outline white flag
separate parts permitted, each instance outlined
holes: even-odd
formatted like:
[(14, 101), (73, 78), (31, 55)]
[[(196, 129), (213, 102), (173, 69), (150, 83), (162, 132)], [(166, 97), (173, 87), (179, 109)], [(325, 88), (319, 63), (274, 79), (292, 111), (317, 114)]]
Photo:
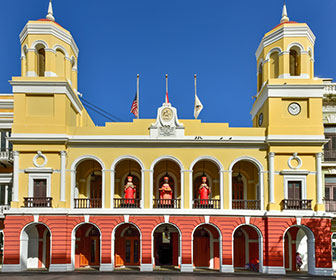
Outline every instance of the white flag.
[(199, 99), (197, 95), (195, 93), (195, 100), (194, 115), (194, 116), (196, 120), (198, 116), (203, 108), (203, 106)]

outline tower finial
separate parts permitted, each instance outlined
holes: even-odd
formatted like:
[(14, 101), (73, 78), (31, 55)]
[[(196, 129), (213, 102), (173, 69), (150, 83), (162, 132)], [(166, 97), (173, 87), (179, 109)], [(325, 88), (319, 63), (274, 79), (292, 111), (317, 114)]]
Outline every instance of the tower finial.
[(49, 2), (48, 13), (46, 17), (48, 19), (52, 21), (55, 21), (55, 19), (53, 15), (52, 1), (50, 0)]
[(287, 15), (287, 10), (286, 5), (284, 2), (282, 13), (282, 17), (280, 23), (287, 22), (289, 21), (289, 19)]

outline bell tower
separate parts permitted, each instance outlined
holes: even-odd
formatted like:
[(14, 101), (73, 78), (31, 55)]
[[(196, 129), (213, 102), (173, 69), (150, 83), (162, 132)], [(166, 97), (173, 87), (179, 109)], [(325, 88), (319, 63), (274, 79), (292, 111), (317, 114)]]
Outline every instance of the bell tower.
[(13, 133), (66, 133), (69, 129), (86, 124), (91, 122), (78, 96), (77, 85), (77, 72), (78, 48), (70, 32), (55, 21), (52, 4), (50, 0), (48, 10), (46, 17), (38, 20), (28, 21), (20, 34), (21, 52), (21, 76), (17, 77), (12, 77), (11, 83), (14, 95), (14, 112)]
[(286, 5), (283, 5), (282, 16), (280, 23), (270, 31), (264, 35), (260, 43), (256, 52), (257, 68), (257, 92), (251, 112), (254, 127), (266, 127), (267, 131), (268, 137), (288, 137), (284, 135), (323, 135), (322, 112), (323, 83), (322, 79), (314, 78), (314, 49), (315, 37), (309, 26), (305, 23), (299, 23), (289, 20)]
[(28, 22), (20, 34), (21, 52), (21, 77), (58, 77), (68, 82), (75, 91), (77, 90), (77, 72), (78, 48), (70, 32), (57, 23), (53, 14), (53, 9), (51, 0), (49, 1), (48, 13), (46, 17), (41, 19)]

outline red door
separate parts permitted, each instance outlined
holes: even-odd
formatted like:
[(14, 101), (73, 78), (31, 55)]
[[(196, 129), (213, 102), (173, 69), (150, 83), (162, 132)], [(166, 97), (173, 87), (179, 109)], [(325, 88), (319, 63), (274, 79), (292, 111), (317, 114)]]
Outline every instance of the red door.
[(194, 239), (193, 248), (193, 252), (194, 266), (197, 267), (209, 267), (210, 265), (210, 238), (207, 236), (195, 236)]
[(139, 265), (140, 263), (140, 242), (139, 237), (125, 237), (125, 239), (123, 243), (124, 245), (124, 265), (131, 266)]
[(242, 231), (238, 229), (235, 233), (234, 236), (234, 267), (245, 268), (245, 259), (246, 261), (245, 254), (245, 237)]

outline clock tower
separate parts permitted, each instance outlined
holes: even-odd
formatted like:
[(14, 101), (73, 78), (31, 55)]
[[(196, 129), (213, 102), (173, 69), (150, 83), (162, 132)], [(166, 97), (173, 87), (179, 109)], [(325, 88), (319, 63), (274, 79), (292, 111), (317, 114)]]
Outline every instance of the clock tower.
[(287, 10), (284, 4), (280, 24), (264, 35), (256, 52), (257, 68), (257, 77), (258, 81), (257, 92), (251, 113), (254, 127), (266, 127), (269, 139), (276, 138), (280, 139), (293, 138), (304, 135), (305, 139), (311, 136), (323, 136), (322, 111), (323, 83), (322, 79), (314, 77), (314, 50), (315, 36), (307, 24), (290, 21), (287, 15)]

